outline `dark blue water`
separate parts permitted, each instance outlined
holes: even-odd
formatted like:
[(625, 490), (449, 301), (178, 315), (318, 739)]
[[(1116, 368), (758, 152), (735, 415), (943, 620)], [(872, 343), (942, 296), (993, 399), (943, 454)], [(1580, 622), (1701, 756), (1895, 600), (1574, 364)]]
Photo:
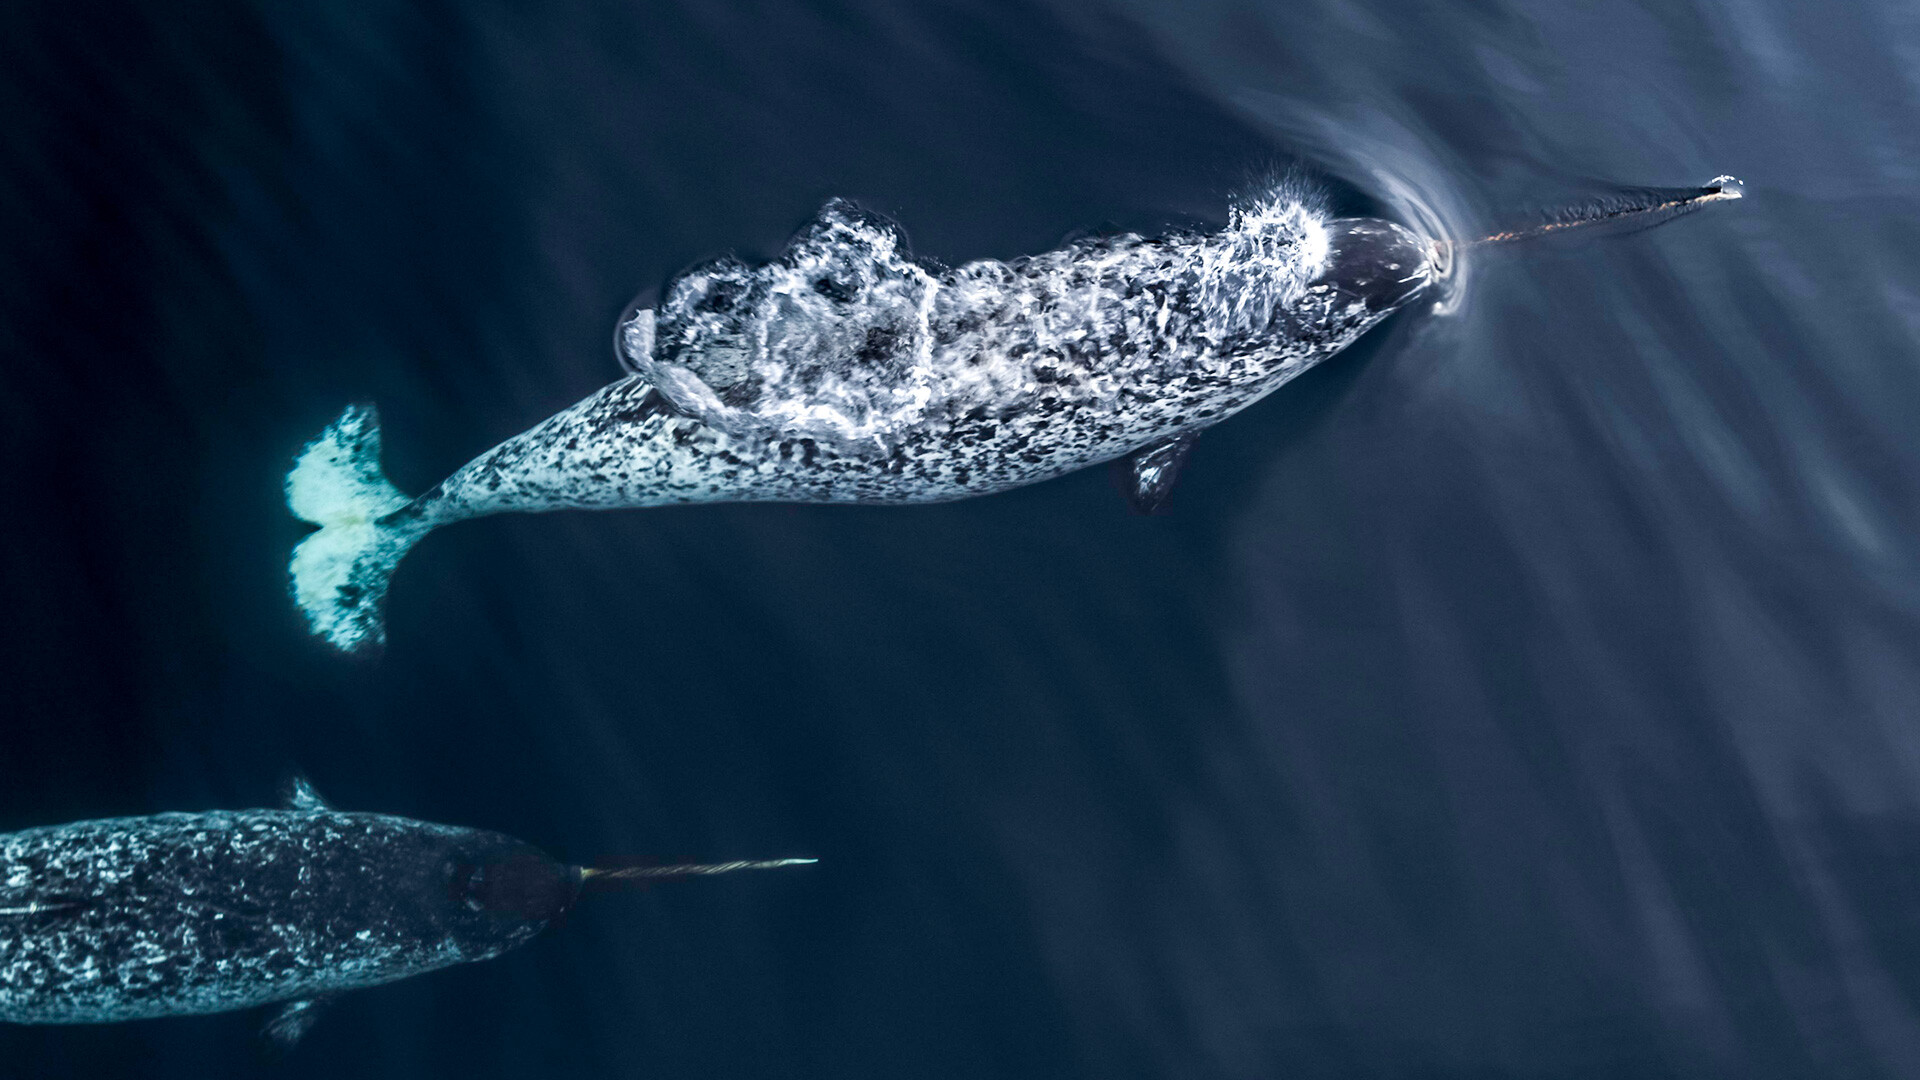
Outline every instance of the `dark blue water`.
[[(281, 775), (301, 767), (338, 805), (508, 831), (574, 860), (819, 855), (818, 868), (681, 883), (584, 905), (564, 928), (503, 959), (348, 996), (276, 1072), (295, 1077), (1896, 1077), (1920, 1075), (1920, 157), (1920, 14), (1899, 3), (1348, 4), (852, 5), (73, 3), (15, 0), (0, 17), (0, 505), (5, 507), (0, 830), (100, 816), (270, 804)], [(290, 457), (351, 399), (379, 402), (391, 475), (412, 491), (618, 375), (607, 339), (626, 301), (693, 260), (728, 250), (762, 258), (833, 194), (899, 217), (921, 252), (950, 261), (1044, 250), (1072, 230), (1220, 222), (1229, 198), (1294, 165), (1310, 169), (1338, 201), (1466, 239), (1629, 184), (1690, 185), (1733, 172), (1749, 196), (1649, 232), (1473, 254), (1442, 311), (1404, 312), (1349, 352), (1203, 438), (1167, 517), (1129, 517), (1101, 470), (974, 502), (917, 509), (726, 507), (488, 519), (433, 535), (397, 575), (384, 656), (347, 662), (311, 640), (284, 594), (283, 563), (302, 531), (280, 503)], [(0, 1076), (261, 1076), (257, 1014), (86, 1028), (0, 1028)]]

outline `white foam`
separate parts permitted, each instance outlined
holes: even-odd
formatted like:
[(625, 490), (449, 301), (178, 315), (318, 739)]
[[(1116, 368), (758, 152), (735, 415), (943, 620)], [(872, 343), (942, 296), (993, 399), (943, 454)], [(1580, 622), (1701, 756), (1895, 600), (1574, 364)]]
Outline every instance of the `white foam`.
[[(902, 433), (980, 406), (998, 410), (1042, 392), (1064, 357), (1088, 354), (1099, 342), (1167, 329), (1169, 299), (1162, 299), (1157, 321), (1140, 326), (1143, 283), (1165, 285), (1156, 295), (1190, 297), (1201, 339), (1168, 344), (1193, 350), (1264, 329), (1279, 309), (1294, 304), (1330, 256), (1326, 216), (1304, 192), (1280, 190), (1235, 208), (1227, 228), (1212, 235), (1182, 234), (1154, 241), (1130, 234), (1071, 246), (1009, 263), (986, 259), (949, 270), (913, 258), (893, 225), (841, 202), (830, 203), (776, 261), (756, 268), (727, 259), (689, 273), (670, 287), (655, 318), (629, 324), (626, 359), (683, 412), (727, 433), (770, 428), (825, 440), (847, 449), (885, 451)], [(1129, 373), (1096, 369), (1075, 373), (1089, 392), (1118, 394)]]

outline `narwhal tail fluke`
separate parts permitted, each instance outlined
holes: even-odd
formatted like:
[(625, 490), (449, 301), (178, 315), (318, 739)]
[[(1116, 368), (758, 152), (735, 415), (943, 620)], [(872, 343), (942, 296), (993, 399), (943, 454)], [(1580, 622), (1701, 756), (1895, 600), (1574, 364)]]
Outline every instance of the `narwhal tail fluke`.
[(378, 417), (373, 405), (352, 405), (302, 451), (286, 481), (287, 505), (296, 516), (320, 527), (295, 548), (290, 562), (291, 592), (314, 632), (344, 651), (364, 651), (384, 643), (383, 604), (392, 572), (411, 546), (431, 528), (422, 518), (399, 513), (413, 502), (386, 479), (381, 468)]

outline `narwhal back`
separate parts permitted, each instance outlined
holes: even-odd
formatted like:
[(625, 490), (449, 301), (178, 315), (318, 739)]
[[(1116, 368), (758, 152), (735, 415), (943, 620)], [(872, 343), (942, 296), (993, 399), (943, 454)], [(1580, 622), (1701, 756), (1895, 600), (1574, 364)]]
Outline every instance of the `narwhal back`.
[(371, 985), (504, 952), (540, 932), (545, 922), (501, 916), (464, 900), (459, 883), (466, 869), (526, 846), (506, 836), (374, 814), (302, 810), (253, 810), (90, 821), (0, 836), (0, 1021), (79, 1023), (222, 1011)]

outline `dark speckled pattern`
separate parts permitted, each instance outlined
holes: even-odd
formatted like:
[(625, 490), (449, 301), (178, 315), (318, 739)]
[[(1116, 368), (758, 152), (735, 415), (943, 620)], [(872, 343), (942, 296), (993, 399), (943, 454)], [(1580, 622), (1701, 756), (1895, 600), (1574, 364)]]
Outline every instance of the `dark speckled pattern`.
[(89, 821), (0, 836), (0, 908), (25, 908), (36, 902), (60, 906), (49, 912), (0, 916), (0, 1020), (35, 1023), (85, 1023), (223, 1011), (367, 986), (503, 953), (536, 935), (546, 924), (474, 910), (455, 894), (455, 868), (533, 850), (508, 836), (375, 814), (301, 810), (250, 810)]

